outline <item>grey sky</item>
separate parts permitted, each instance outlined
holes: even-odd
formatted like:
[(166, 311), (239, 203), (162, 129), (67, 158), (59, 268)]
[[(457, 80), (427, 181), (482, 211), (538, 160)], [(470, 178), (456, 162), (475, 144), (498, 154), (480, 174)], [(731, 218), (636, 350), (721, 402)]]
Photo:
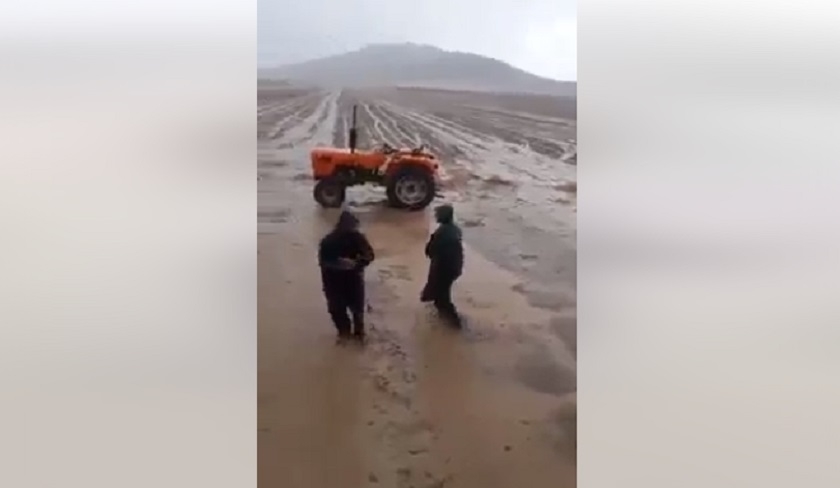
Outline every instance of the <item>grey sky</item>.
[(355, 49), (371, 43), (394, 42), (412, 42), (430, 44), (446, 49), (472, 52), (497, 58), (536, 74), (563, 80), (576, 80), (576, 0), (345, 0), (258, 0), (258, 58), (261, 66), (300, 61)]

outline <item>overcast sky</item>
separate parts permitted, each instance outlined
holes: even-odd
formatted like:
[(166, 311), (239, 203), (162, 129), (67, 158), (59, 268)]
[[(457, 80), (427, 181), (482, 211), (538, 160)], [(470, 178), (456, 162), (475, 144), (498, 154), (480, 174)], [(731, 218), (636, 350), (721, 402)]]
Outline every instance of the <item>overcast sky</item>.
[(409, 42), (431, 44), (445, 49), (471, 52), (497, 58), (538, 75), (564, 80), (576, 80), (576, 0), (258, 0), (258, 58), (261, 66), (301, 61), (356, 49), (370, 43)]

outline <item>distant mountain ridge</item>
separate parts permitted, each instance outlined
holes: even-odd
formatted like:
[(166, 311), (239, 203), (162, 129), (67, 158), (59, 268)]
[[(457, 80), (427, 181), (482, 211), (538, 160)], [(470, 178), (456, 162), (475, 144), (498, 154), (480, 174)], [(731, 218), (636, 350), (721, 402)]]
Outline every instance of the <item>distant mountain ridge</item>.
[(448, 51), (429, 45), (406, 43), (402, 44), (375, 44), (353, 51), (299, 63), (261, 70), (258, 75), (262, 78), (280, 78), (300, 83), (313, 84), (329, 87), (400, 86), (410, 86), (466, 90), (548, 94), (566, 96), (576, 96), (576, 83), (559, 81), (538, 76), (515, 67), (499, 60), (471, 53)]

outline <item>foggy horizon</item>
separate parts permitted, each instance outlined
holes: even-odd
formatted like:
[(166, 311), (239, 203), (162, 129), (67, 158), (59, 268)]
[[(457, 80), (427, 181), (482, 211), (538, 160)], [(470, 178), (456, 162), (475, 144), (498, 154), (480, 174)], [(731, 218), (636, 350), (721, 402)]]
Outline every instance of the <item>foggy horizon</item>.
[(439, 0), (430, 0), (416, 5), (403, 0), (359, 0), (351, 7), (342, 8), (325, 0), (311, 0), (305, 3), (282, 0), (258, 0), (258, 68), (265, 68), (297, 63), (358, 50), (368, 45), (409, 43), (430, 45), (448, 51), (459, 51), (494, 58), (536, 75), (563, 81), (577, 81), (576, 60), (576, 2), (572, 0), (533, 0), (525, 4), (514, 0), (462, 0), (456, 3)]

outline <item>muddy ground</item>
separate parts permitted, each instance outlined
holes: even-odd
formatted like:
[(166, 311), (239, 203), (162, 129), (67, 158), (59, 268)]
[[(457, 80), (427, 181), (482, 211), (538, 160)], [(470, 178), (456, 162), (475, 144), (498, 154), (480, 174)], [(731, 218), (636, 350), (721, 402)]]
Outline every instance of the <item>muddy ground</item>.
[[(574, 100), (407, 89), (326, 92), (289, 88), (261, 89), (258, 112), (259, 172), (259, 481), (261, 487), (444, 487), (485, 488), (521, 486), (562, 488), (575, 486), (576, 361), (575, 258), (576, 153)], [(467, 245), (465, 276), (455, 285), (455, 298), (467, 320), (467, 330), (457, 333), (445, 328), (418, 298), (427, 269), (422, 249), (433, 227), (428, 212), (406, 213), (385, 208), (383, 189), (352, 189), (347, 196), (378, 256), (367, 273), (370, 339), (365, 347), (338, 346), (323, 302), (315, 256), (317, 241), (332, 227), (338, 212), (319, 209), (312, 200), (307, 153), (314, 145), (343, 144), (351, 105), (359, 104), (360, 147), (384, 141), (402, 147), (424, 142), (443, 159), (445, 187), (441, 202), (454, 203)]]

